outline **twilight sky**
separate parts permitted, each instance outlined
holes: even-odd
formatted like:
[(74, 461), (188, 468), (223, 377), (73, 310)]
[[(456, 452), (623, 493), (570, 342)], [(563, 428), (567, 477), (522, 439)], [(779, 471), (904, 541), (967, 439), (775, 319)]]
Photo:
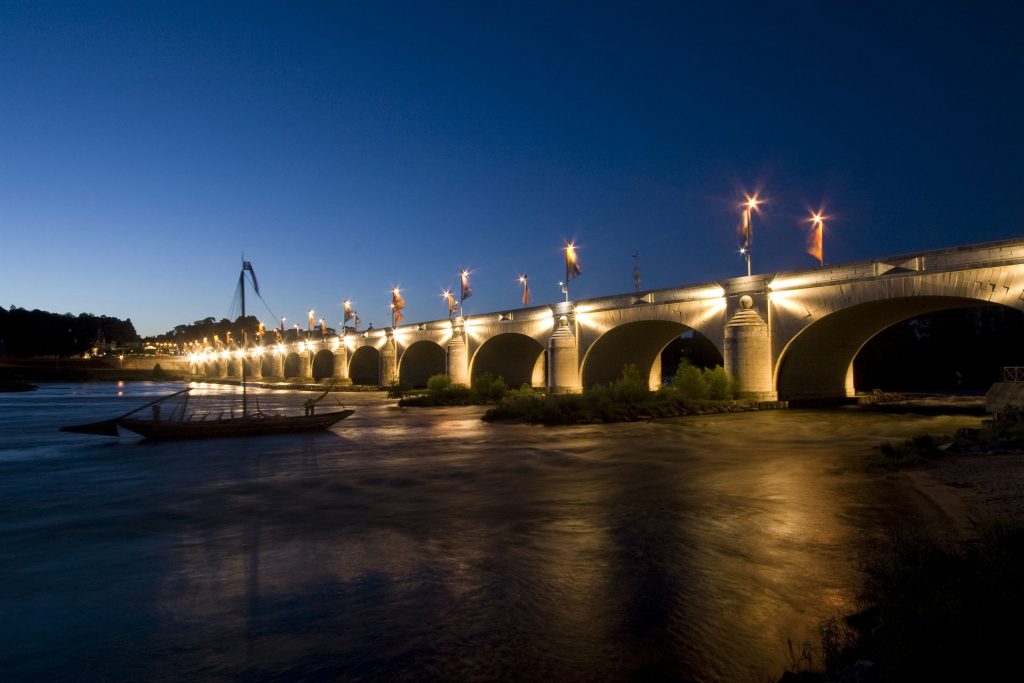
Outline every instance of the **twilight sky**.
[[(450, 3), (58, 2), (0, 0), (0, 305), (130, 317), (143, 335), (209, 316), (228, 317), (242, 252), (254, 263), (265, 297), (276, 314), (298, 322), (311, 307), (337, 327), (343, 298), (352, 297), (364, 323), (387, 325), (390, 287), (403, 287), (408, 322), (445, 317), (441, 288), (456, 285), (461, 266), (474, 270), (467, 314), (517, 307), (519, 273), (528, 273), (536, 304), (559, 300), (563, 239), (576, 239), (583, 273), (573, 284), (573, 299), (631, 290), (632, 252), (639, 249), (645, 289), (743, 275), (735, 231), (742, 194), (760, 187), (767, 202), (755, 223), (754, 271), (770, 272), (818, 265), (804, 250), (803, 220), (809, 208), (826, 208), (825, 261), (838, 262), (1024, 235), (1021, 165), (1024, 161), (1024, 5), (1017, 3), (767, 2), (753, 3)], [(273, 323), (261, 306), (250, 311)]]

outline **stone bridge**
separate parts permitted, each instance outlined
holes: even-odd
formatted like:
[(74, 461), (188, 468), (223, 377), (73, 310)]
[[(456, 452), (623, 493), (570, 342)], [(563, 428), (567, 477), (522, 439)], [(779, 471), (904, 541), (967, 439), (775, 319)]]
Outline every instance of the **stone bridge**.
[(720, 351), (726, 371), (736, 379), (741, 394), (764, 400), (854, 396), (853, 361), (860, 349), (875, 335), (899, 321), (941, 310), (982, 305), (1002, 305), (1024, 310), (1024, 238), (891, 257), (816, 269), (741, 277), (702, 284), (646, 291), (363, 331), (257, 349), (225, 351), (191, 357), (191, 372), (223, 377), (240, 376), (243, 361), (250, 377), (299, 378), (309, 381), (332, 377), (344, 383), (424, 385), (431, 374), (447, 374), (456, 383), (467, 383), (485, 371), (504, 378), (511, 387), (529, 384), (557, 393), (574, 392), (618, 378), (626, 364), (633, 363), (649, 376), (652, 389), (661, 383), (661, 352), (678, 336), (692, 329), (709, 339)]

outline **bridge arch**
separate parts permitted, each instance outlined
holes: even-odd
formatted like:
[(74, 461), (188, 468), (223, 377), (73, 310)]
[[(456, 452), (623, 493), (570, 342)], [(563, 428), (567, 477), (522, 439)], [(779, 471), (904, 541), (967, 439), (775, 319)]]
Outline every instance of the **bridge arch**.
[(291, 352), (286, 354), (283, 365), (283, 376), (287, 378), (299, 377), (301, 365), (299, 356), (297, 352)]
[(321, 349), (315, 353), (312, 359), (312, 376), (315, 381), (319, 381), (323, 379), (331, 377), (333, 372), (334, 357), (332, 351), (325, 349)]
[(625, 367), (630, 364), (635, 365), (644, 377), (648, 377), (651, 388), (656, 388), (661, 383), (661, 354), (670, 343), (693, 328), (678, 322), (667, 320), (639, 320), (618, 325), (605, 332), (590, 345), (583, 359), (580, 376), (584, 390), (600, 384), (608, 384), (619, 379)]
[(360, 385), (381, 385), (381, 353), (377, 348), (370, 346), (361, 346), (355, 350), (349, 361), (349, 371), (353, 384)]
[(861, 349), (874, 337), (886, 329), (901, 322), (927, 314), (947, 310), (999, 305), (985, 300), (969, 297), (936, 295), (932, 296), (910, 296), (859, 303), (824, 315), (800, 330), (784, 347), (775, 368), (775, 386), (781, 399), (789, 400), (846, 397), (853, 397), (856, 393), (854, 382), (854, 362)]
[(446, 373), (447, 354), (444, 347), (433, 341), (427, 340), (420, 340), (408, 346), (402, 354), (399, 363), (399, 383), (414, 387), (425, 387), (429, 378), (433, 375)]
[(262, 369), (261, 358), (258, 356), (253, 356), (250, 354), (246, 354), (242, 361), (245, 365), (245, 370), (248, 376), (253, 376), (257, 368)]
[(524, 384), (540, 387), (544, 386), (546, 372), (544, 346), (534, 338), (521, 333), (505, 332), (487, 339), (476, 351), (471, 361), (470, 372), (471, 381), (486, 372), (496, 377), (501, 377), (509, 387), (517, 388)]

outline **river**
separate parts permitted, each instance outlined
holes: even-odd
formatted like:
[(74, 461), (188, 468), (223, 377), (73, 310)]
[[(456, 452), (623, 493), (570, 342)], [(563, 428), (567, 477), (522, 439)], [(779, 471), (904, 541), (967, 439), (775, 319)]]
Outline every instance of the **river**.
[[(928, 508), (899, 480), (866, 470), (865, 463), (878, 442), (977, 424), (977, 417), (880, 414), (856, 410), (756, 412), (622, 424), (551, 428), (480, 422), (481, 408), (400, 409), (380, 394), (341, 394), (356, 414), (324, 434), (166, 444), (58, 433), (58, 425), (111, 417), (177, 387), (159, 383), (44, 384), (36, 393), (0, 395), (0, 669), (5, 680), (571, 680), (661, 678), (696, 681), (766, 681), (778, 676), (788, 661), (787, 640), (813, 639), (821, 619), (853, 610), (859, 581), (858, 562), (872, 542), (898, 528), (928, 523)], [(264, 405), (309, 395), (257, 393)], [(198, 392), (222, 397), (236, 390), (211, 386)]]

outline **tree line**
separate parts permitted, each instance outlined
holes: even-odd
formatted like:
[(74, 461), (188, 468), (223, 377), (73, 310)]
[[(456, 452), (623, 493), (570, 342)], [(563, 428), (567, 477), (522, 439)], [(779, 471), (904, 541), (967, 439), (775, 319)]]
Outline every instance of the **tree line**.
[(83, 354), (103, 342), (115, 342), (119, 344), (140, 341), (131, 319), (123, 320), (113, 317), (82, 313), (76, 316), (70, 313), (59, 314), (36, 309), (28, 310), (11, 305), (9, 309), (0, 306), (0, 355), (28, 357), (33, 356), (54, 356), (69, 357)]
[[(221, 342), (226, 342), (229, 333), (232, 341), (240, 344), (243, 340), (243, 333), (247, 336), (250, 343), (254, 343), (259, 326), (259, 320), (254, 316), (239, 317), (233, 321), (226, 318), (217, 319), (210, 317), (187, 324), (181, 324), (162, 334), (147, 339), (147, 341), (175, 343), (184, 346), (192, 342), (206, 340), (208, 344), (213, 344), (215, 337)], [(277, 339), (275, 331), (267, 328), (264, 339), (265, 343), (274, 343)], [(296, 330), (292, 328), (285, 332), (284, 341), (296, 340)], [(318, 327), (311, 335), (315, 336), (321, 334)], [(301, 329), (299, 336), (303, 337), (308, 333)], [(334, 334), (333, 328), (328, 328), (327, 333)]]

